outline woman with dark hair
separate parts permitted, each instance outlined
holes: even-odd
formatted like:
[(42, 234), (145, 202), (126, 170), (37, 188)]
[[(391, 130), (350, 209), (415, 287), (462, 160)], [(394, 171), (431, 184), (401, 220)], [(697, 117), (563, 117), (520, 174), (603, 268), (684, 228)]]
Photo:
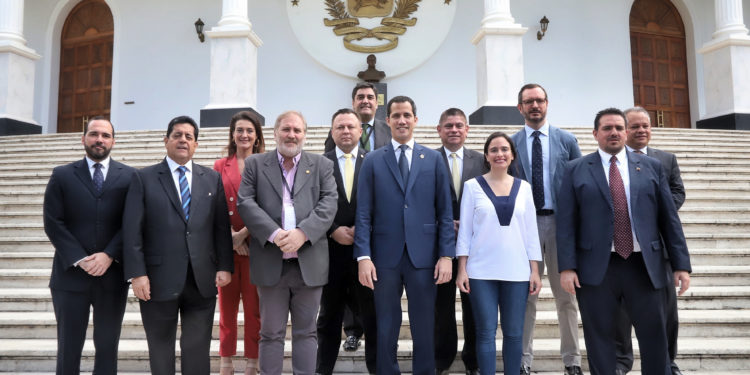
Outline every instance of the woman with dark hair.
[(239, 189), (246, 158), (250, 155), (264, 152), (265, 145), (259, 120), (252, 112), (242, 111), (235, 114), (231, 119), (229, 133), (228, 156), (214, 162), (214, 169), (221, 174), (231, 223), (235, 267), (231, 282), (226, 286), (219, 289), (220, 330), (220, 344), (219, 353), (221, 357), (220, 368), (220, 375), (234, 374), (232, 356), (236, 355), (237, 337), (237, 317), (240, 297), (242, 299), (244, 315), (244, 355), (247, 359), (245, 375), (256, 375), (258, 367), (258, 348), (260, 324), (258, 297), (256, 287), (250, 282), (248, 252), (249, 233), (237, 211), (237, 193)]
[(503, 342), (502, 354), (505, 374), (518, 374), (521, 366), (523, 325), (528, 294), (539, 294), (541, 283), (537, 262), (542, 260), (536, 221), (536, 214), (531, 187), (527, 182), (509, 175), (508, 170), (516, 155), (516, 149), (510, 137), (500, 131), (489, 136), (484, 146), (484, 156), (491, 170), (487, 173), (467, 181), (464, 186), (460, 212), (460, 222), (456, 248), (459, 264), (456, 282), (460, 289), (470, 296), (476, 327), (476, 348), (480, 374), (494, 374), (496, 369), (496, 351), (495, 340), (499, 308)]

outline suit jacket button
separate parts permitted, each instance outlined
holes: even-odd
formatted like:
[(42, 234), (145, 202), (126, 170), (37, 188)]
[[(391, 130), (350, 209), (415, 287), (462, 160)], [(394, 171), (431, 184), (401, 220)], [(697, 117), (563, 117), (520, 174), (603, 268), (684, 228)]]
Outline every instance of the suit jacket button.
[(230, 216), (233, 215), (233, 211), (229, 211), (229, 214)]
[(232, 197), (230, 197), (229, 200), (232, 201), (235, 199)]
[(405, 209), (408, 209), (408, 205), (404, 205)]

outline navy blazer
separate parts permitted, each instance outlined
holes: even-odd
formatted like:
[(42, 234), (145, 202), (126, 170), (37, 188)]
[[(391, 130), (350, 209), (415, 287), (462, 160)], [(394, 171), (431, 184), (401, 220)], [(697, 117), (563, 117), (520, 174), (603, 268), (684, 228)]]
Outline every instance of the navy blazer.
[[(44, 228), (47, 235), (55, 249), (51, 278), (49, 285), (52, 289), (75, 291), (89, 290), (91, 283), (98, 279), (104, 289), (114, 290), (128, 287), (123, 278), (122, 263), (122, 215), (125, 204), (125, 198), (132, 175), (136, 169), (110, 159), (109, 169), (101, 193), (95, 192), (86, 158), (54, 168), (45, 192), (43, 208)], [(114, 261), (106, 272), (100, 277), (91, 276), (82, 269), (72, 265), (83, 258), (97, 252), (106, 252)]]
[(417, 268), (429, 268), (434, 267), (439, 256), (455, 257), (455, 237), (453, 225), (450, 185), (450, 176), (439, 153), (415, 143), (413, 151), (408, 181), (403, 181), (396, 159), (392, 142), (368, 154), (362, 165), (358, 180), (358, 184), (354, 257), (370, 256), (376, 267), (395, 268), (400, 261), (405, 245), (412, 264)]
[[(602, 282), (609, 263), (613, 241), (614, 214), (609, 187), (599, 153), (595, 152), (568, 164), (558, 194), (559, 199), (556, 212), (558, 261), (559, 271), (576, 270), (581, 284), (598, 285)], [(690, 261), (682, 226), (670, 192), (666, 174), (658, 160), (642, 155), (627, 152), (630, 186), (630, 202), (632, 222), (650, 280), (655, 288), (664, 287), (671, 280), (665, 271), (669, 261), (673, 270), (691, 271)]]
[[(548, 167), (551, 180), (550, 190), (552, 207), (556, 210), (557, 204), (556, 192), (559, 188), (567, 162), (581, 157), (581, 152), (576, 139), (572, 133), (550, 125), (549, 128), (549, 156), (550, 164)], [(526, 142), (526, 132), (525, 127), (511, 137), (516, 146), (518, 156), (511, 166), (511, 170), (513, 175), (531, 183), (531, 162), (528, 156), (528, 150)]]

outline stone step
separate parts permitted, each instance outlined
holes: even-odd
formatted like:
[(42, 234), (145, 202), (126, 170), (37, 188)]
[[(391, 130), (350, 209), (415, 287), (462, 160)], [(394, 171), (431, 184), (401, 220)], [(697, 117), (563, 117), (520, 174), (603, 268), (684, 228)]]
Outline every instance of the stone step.
[(727, 249), (746, 248), (750, 248), (750, 233), (711, 233), (707, 232), (701, 233), (686, 232), (685, 235), (689, 249), (694, 248), (723, 248)]
[[(747, 344), (750, 337), (734, 337), (730, 338), (680, 338), (678, 343), (680, 350), (676, 359), (682, 370), (699, 372), (704, 375), (704, 370), (721, 371), (740, 374), (750, 368), (750, 348)], [(56, 339), (0, 339), (0, 372), (34, 372), (53, 371), (56, 355)], [(133, 340), (121, 339), (119, 349), (118, 369), (123, 372), (148, 372), (148, 354), (145, 340)], [(535, 354), (533, 371), (560, 371), (559, 339), (539, 339), (534, 342)], [(355, 352), (340, 352), (335, 371), (337, 373), (366, 373), (364, 362), (364, 346)], [(397, 354), (400, 368), (406, 373), (411, 371), (412, 344), (410, 340), (399, 340)], [(93, 366), (93, 342), (87, 339), (83, 350), (82, 371), (90, 371)], [(218, 371), (218, 340), (214, 339), (211, 343), (212, 372)], [(291, 345), (288, 340), (285, 345), (284, 358), (284, 372), (291, 372)], [(458, 355), (450, 371), (460, 372), (464, 369)], [(635, 367), (639, 369), (640, 352), (634, 341)], [(502, 369), (501, 353), (497, 351), (498, 371)], [(581, 351), (585, 359), (585, 343), (581, 340)], [(499, 349), (503, 346), (500, 338), (495, 344)], [(179, 343), (176, 343), (176, 353), (179, 358)], [(587, 364), (584, 360), (583, 369), (588, 372)], [(464, 343), (459, 340), (459, 348)], [(179, 370), (179, 359), (176, 365)]]

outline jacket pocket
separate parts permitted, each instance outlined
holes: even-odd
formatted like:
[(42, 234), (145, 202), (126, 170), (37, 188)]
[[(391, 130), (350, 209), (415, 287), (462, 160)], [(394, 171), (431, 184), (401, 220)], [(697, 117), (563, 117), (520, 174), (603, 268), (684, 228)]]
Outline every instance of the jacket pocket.
[(432, 234), (437, 233), (437, 225), (435, 224), (424, 224), (423, 227), (423, 232), (427, 234)]

